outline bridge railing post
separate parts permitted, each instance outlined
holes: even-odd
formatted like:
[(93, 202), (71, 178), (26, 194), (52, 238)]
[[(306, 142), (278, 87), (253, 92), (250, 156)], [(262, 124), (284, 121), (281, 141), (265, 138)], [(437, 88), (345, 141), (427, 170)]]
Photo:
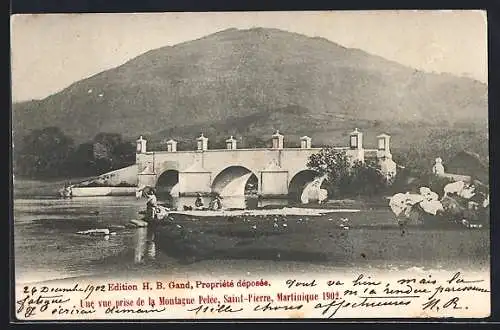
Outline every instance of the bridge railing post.
[(363, 133), (358, 130), (356, 127), (354, 131), (350, 133), (350, 146), (349, 144), (350, 149), (362, 149), (363, 147)]
[(378, 142), (378, 149), (377, 151), (378, 157), (386, 157), (389, 153), (390, 155), (390, 136), (384, 133), (377, 136)]
[(278, 132), (280, 131), (278, 129), (275, 134), (272, 135), (272, 148), (275, 149), (283, 149), (284, 145), (284, 136)]
[(203, 132), (200, 137), (197, 138), (197, 150), (202, 151), (208, 150), (208, 138), (203, 135)]
[(349, 138), (349, 149), (347, 150), (347, 154), (349, 157), (351, 162), (353, 163), (357, 161), (365, 162), (364, 161), (363, 136), (363, 133), (358, 130), (356, 127), (354, 131), (350, 133)]
[(310, 149), (311, 147), (311, 138), (307, 136), (302, 136), (300, 140), (301, 140), (301, 148), (304, 149)]
[(176, 152), (177, 150), (177, 141), (176, 141), (172, 139), (168, 140), (166, 144), (167, 144), (167, 152)]
[(378, 162), (382, 173), (388, 178), (394, 177), (396, 175), (397, 167), (396, 163), (392, 159), (392, 155), (390, 152), (390, 136), (385, 133), (377, 136), (378, 141), (377, 156)]
[(237, 140), (232, 137), (234, 136), (232, 136), (224, 142), (226, 142), (226, 149), (231, 150), (236, 150), (237, 148)]
[(143, 138), (141, 135), (137, 141), (136, 139), (136, 153), (146, 153), (147, 149), (146, 148), (147, 140), (143, 139)]

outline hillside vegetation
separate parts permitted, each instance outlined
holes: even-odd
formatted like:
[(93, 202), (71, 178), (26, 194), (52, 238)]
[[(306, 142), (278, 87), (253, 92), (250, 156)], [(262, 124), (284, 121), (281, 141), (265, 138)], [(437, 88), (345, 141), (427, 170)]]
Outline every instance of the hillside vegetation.
[(75, 149), (82, 143), (92, 143), (100, 133), (121, 134), (124, 142), (131, 143), (141, 134), (150, 140), (150, 147), (161, 148), (164, 139), (175, 138), (179, 140), (179, 149), (194, 149), (194, 139), (202, 132), (209, 138), (211, 147), (223, 146), (222, 142), (231, 135), (235, 136), (243, 147), (265, 146), (276, 128), (283, 132), (288, 146), (298, 146), (300, 136), (307, 135), (313, 137), (313, 145), (347, 145), (347, 134), (356, 127), (365, 132), (365, 146), (375, 148), (377, 134), (384, 132), (392, 135), (393, 152), (417, 162), (430, 162), (439, 155), (446, 160), (447, 154), (469, 148), (487, 158), (487, 85), (474, 80), (445, 74), (425, 73), (359, 50), (346, 48), (322, 38), (314, 38), (274, 29), (255, 28), (247, 30), (229, 29), (200, 39), (149, 51), (118, 67), (77, 82), (62, 91), (43, 99), (13, 105), (13, 125), (15, 152), (22, 155), (27, 136), (35, 130), (56, 127), (73, 142)]

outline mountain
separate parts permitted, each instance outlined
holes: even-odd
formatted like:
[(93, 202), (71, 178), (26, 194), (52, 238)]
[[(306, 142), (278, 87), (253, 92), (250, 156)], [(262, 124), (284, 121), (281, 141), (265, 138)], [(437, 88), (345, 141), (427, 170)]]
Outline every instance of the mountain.
[(120, 66), (75, 83), (60, 92), (43, 99), (15, 104), (13, 108), (13, 129), (16, 137), (21, 137), (30, 130), (56, 125), (78, 142), (89, 140), (100, 132), (118, 132), (132, 139), (142, 135), (158, 140), (172, 135), (196, 137), (202, 130), (211, 129), (216, 134), (228, 133), (235, 135), (269, 135), (277, 128), (291, 136), (309, 135), (325, 143), (357, 127), (378, 132), (415, 136), (425, 136), (427, 127), (451, 127), (478, 126), (484, 131), (487, 121), (487, 85), (477, 81), (448, 74), (425, 73), (359, 50), (346, 48), (322, 38), (314, 38), (275, 29), (254, 28), (246, 30), (229, 29), (196, 40), (152, 50), (135, 58)]

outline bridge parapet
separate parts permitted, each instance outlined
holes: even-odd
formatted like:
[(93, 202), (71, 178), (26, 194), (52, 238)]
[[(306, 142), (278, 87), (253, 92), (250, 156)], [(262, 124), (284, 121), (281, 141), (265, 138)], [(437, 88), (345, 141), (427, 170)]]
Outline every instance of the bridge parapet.
[[(301, 138), (301, 144), (299, 148), (285, 148), (283, 143), (284, 139), (278, 130), (273, 136), (273, 144), (271, 148), (237, 148), (236, 140), (232, 136), (226, 141), (226, 149), (208, 149), (208, 138), (202, 135), (197, 140), (197, 150), (178, 151), (174, 140), (168, 140), (167, 145), (167, 150), (151, 151), (146, 150), (146, 141), (141, 137), (138, 141), (136, 158), (139, 185), (148, 185), (155, 186), (162, 174), (168, 171), (174, 171), (178, 173), (179, 193), (183, 194), (202, 193), (208, 193), (214, 189), (213, 185), (217, 183), (217, 189), (223, 191), (219, 175), (224, 172), (224, 182), (232, 180), (227, 171), (232, 171), (241, 180), (254, 174), (258, 182), (258, 190), (261, 195), (287, 195), (290, 184), (294, 177), (304, 171), (308, 171), (307, 163), (311, 155), (319, 152), (322, 148), (312, 146), (310, 137), (305, 136)], [(395, 172), (395, 165), (390, 154), (389, 145), (389, 136), (385, 134), (378, 136), (378, 149), (363, 149), (363, 134), (356, 128), (349, 136), (349, 146), (333, 147), (340, 151), (345, 151), (352, 161), (364, 161), (365, 157), (376, 157), (383, 172)], [(234, 191), (234, 181), (230, 190)]]

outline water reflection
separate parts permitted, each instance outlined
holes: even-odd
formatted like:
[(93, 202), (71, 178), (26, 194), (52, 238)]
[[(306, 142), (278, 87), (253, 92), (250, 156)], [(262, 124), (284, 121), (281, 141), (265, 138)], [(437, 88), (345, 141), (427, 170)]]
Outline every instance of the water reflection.
[(155, 234), (153, 230), (148, 230), (147, 226), (142, 228), (136, 228), (135, 234), (133, 238), (134, 244), (134, 261), (136, 264), (141, 263), (147, 260), (154, 260), (156, 256)]
[[(289, 199), (262, 199), (255, 196), (226, 196), (221, 198), (222, 209), (254, 209), (266, 207), (283, 207), (289, 205)], [(194, 207), (195, 203), (197, 197), (175, 197), (171, 198), (163, 198), (159, 200), (171, 207), (181, 210), (185, 207)], [(211, 197), (201, 197), (203, 202), (204, 207), (208, 207), (212, 199)]]

